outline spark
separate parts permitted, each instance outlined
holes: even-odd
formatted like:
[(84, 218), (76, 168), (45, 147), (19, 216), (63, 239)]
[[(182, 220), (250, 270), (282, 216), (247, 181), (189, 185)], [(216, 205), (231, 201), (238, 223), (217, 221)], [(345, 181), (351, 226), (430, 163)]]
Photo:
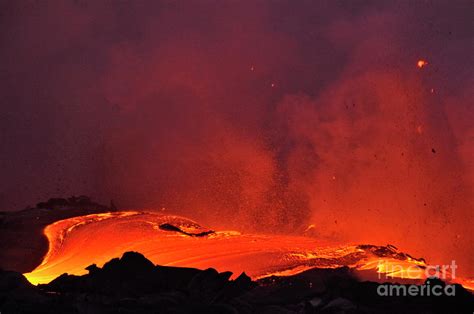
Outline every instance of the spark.
[(418, 60), (417, 64), (418, 68), (422, 68), (428, 65), (428, 62), (425, 60), (419, 59), (421, 60)]
[(315, 229), (315, 225), (314, 224), (310, 224), (304, 231), (305, 232), (307, 232), (311, 230)]

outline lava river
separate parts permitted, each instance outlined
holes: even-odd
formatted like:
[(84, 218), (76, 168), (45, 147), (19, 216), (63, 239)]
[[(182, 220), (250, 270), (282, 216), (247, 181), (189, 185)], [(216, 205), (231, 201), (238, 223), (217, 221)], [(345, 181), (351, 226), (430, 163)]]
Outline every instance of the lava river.
[(64, 273), (80, 275), (88, 272), (84, 268), (93, 263), (101, 266), (112, 258), (119, 257), (126, 251), (138, 251), (157, 265), (192, 267), (203, 269), (211, 267), (221, 271), (231, 271), (237, 275), (244, 272), (254, 279), (275, 275), (292, 275), (313, 267), (332, 268), (347, 266), (362, 272), (366, 270), (399, 278), (424, 279), (426, 265), (424, 261), (400, 252), (391, 246), (357, 245), (340, 245), (323, 242), (311, 237), (275, 235), (244, 234), (234, 231), (211, 231), (186, 218), (152, 212), (122, 211), (81, 216), (58, 221), (46, 227), (44, 232), (49, 242), (49, 249), (41, 264), (30, 273), (25, 274), (28, 280), (35, 284), (48, 282)]

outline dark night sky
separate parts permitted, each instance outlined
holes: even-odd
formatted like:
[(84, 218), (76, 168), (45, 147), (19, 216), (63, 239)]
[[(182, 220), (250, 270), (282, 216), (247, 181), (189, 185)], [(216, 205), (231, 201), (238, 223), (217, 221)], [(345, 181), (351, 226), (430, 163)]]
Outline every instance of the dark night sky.
[[(379, 225), (388, 239), (424, 234), (419, 241), (435, 238), (448, 246), (458, 242), (473, 248), (468, 226), (472, 222), (474, 170), (473, 155), (473, 1), (83, 1), (0, 1), (1, 110), (0, 115), (0, 210), (16, 210), (48, 198), (84, 194), (106, 203), (112, 198), (120, 207), (166, 207), (209, 222), (228, 224), (236, 219), (247, 228), (264, 218), (266, 228), (294, 229), (315, 222), (325, 226), (320, 232), (331, 235), (350, 225), (361, 240), (367, 239), (366, 225)], [(450, 239), (442, 240), (434, 236), (433, 225), (446, 229)], [(429, 61), (421, 70), (416, 65), (419, 58)]]

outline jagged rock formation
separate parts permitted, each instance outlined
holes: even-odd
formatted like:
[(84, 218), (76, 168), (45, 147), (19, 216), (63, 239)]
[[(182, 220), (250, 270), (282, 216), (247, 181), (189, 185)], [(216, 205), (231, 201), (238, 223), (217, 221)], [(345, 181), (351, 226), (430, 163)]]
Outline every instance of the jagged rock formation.
[(348, 268), (332, 269), (313, 269), (294, 276), (286, 277), (271, 277), (253, 283), (244, 273), (232, 281), (230, 272), (219, 273), (213, 269), (201, 270), (186, 268), (155, 266), (141, 254), (133, 252), (127, 252), (120, 258), (113, 259), (100, 268), (95, 265), (88, 266), (89, 274), (82, 276), (62, 275), (46, 285), (33, 286), (21, 275), (14, 272), (0, 271), (0, 310), (1, 314), (18, 313), (195, 313), (370, 313), (472, 313), (474, 303), (474, 296), (458, 285), (455, 296), (429, 297), (383, 297), (376, 294), (377, 283), (357, 281)]

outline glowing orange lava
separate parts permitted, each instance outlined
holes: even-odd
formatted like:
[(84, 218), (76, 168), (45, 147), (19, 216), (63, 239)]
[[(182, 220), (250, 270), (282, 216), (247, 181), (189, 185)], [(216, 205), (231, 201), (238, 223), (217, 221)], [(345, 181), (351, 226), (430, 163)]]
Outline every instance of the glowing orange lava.
[(48, 282), (64, 273), (80, 275), (86, 273), (85, 267), (93, 263), (101, 266), (110, 259), (121, 256), (125, 251), (136, 251), (142, 253), (155, 264), (173, 266), (193, 267), (202, 269), (213, 267), (220, 271), (230, 270), (236, 275), (245, 272), (254, 279), (261, 278), (272, 275), (292, 275), (311, 268), (333, 268), (347, 266), (361, 271), (370, 270), (384, 274), (389, 277), (420, 279), (425, 279), (425, 262), (400, 252), (391, 246), (357, 245), (340, 245), (324, 242), (308, 237), (253, 234), (244, 234), (234, 231), (211, 231), (186, 218), (153, 212), (123, 211), (81, 216), (58, 221), (46, 227), (44, 232), (49, 242), (49, 250), (41, 265), (30, 273), (25, 274), (28, 280), (35, 284)]

